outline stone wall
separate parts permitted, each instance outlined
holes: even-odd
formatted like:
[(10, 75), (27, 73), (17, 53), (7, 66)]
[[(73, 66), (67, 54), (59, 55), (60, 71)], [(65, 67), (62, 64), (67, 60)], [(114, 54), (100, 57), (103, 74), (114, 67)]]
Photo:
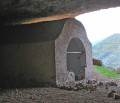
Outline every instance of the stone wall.
[(54, 41), (51, 41), (47, 42), (29, 43), (20, 44), (2, 45), (0, 45), (0, 81), (3, 85), (12, 87), (17, 86), (17, 87), (26, 86), (42, 86), (55, 84), (55, 68), (54, 51)]
[[(1, 83), (0, 87), (19, 87), (46, 86), (55, 85), (57, 82), (57, 85), (64, 86), (74, 85), (75, 83), (75, 76), (76, 76), (74, 72), (68, 70), (67, 65), (67, 49), (70, 42), (72, 38), (78, 38), (82, 43), (84, 48), (85, 54), (84, 54), (86, 58), (81, 57), (80, 61), (82, 65), (80, 66), (84, 67), (85, 73), (84, 77), (86, 78), (84, 79), (91, 79), (92, 75), (92, 51), (91, 44), (88, 39), (84, 28), (82, 24), (78, 21), (74, 19), (64, 19), (55, 21), (47, 22), (43, 22), (36, 24), (24, 25), (7, 27), (1, 28), (0, 33), (0, 83)], [(81, 76), (78, 78), (82, 78)]]
[[(78, 21), (74, 19), (68, 19), (65, 23), (64, 27), (61, 33), (57, 39), (55, 41), (55, 55), (56, 59), (55, 57), (56, 65), (56, 81), (57, 85), (65, 86), (74, 85), (75, 81), (75, 74), (72, 72), (67, 70), (67, 52), (66, 54), (68, 46), (72, 38), (79, 38), (83, 44), (85, 48), (86, 54), (86, 60), (85, 75), (85, 79), (91, 79), (92, 77), (92, 71), (93, 67), (92, 60), (92, 49), (91, 44), (88, 39), (84, 28), (82, 24)], [(80, 62), (83, 64), (84, 62), (84, 60)]]
[(1, 83), (0, 87), (22, 87), (37, 86), (41, 86), (54, 85), (56, 82), (55, 62), (55, 46), (54, 42), (55, 38), (57, 38), (61, 31), (66, 20), (65, 19), (63, 20), (54, 21), (48, 22), (44, 22), (36, 24), (26, 25), (17, 26), (7, 27), (1, 28), (0, 34), (0, 85)]

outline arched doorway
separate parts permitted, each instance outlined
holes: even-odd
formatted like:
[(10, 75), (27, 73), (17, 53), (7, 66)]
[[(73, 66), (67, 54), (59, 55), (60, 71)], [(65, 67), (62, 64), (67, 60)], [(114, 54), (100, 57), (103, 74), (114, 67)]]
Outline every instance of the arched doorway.
[(75, 80), (81, 80), (85, 78), (85, 74), (86, 60), (86, 52), (83, 44), (81, 40), (80, 39), (75, 37), (76, 38), (72, 38), (68, 46), (67, 51), (67, 68), (70, 72), (71, 71), (75, 73)]

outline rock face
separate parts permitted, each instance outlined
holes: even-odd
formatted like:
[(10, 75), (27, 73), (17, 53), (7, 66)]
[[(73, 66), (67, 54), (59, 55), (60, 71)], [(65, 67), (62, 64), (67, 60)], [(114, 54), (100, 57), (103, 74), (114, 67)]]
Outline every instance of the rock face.
[[(29, 21), (29, 23), (38, 22), (43, 21), (47, 21), (52, 19), (53, 20), (57, 19), (68, 18), (76, 16), (82, 13), (83, 13), (87, 12), (101, 9), (106, 8), (120, 6), (120, 0), (1, 0), (0, 3), (0, 22), (1, 26), (6, 25), (15, 24), (19, 22), (20, 22), (21, 25), (21, 22), (26, 20), (31, 20), (31, 22)], [(49, 16), (53, 16), (49, 18), (40, 18), (43, 17), (47, 17)], [(35, 19), (33, 18), (37, 18), (36, 20), (32, 20), (30, 19)], [(27, 23), (26, 21), (25, 23)]]
[(93, 58), (93, 65), (95, 65), (102, 66), (102, 62), (99, 60)]

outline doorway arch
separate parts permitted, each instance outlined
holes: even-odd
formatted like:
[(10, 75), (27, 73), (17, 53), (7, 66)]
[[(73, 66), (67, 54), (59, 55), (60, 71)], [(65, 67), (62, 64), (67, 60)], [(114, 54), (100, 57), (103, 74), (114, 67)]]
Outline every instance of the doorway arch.
[(67, 52), (67, 68), (70, 72), (71, 71), (75, 73), (75, 80), (80, 80), (85, 79), (85, 74), (86, 60), (86, 53), (85, 48), (82, 42), (79, 38), (73, 37), (75, 38), (72, 38), (68, 45)]

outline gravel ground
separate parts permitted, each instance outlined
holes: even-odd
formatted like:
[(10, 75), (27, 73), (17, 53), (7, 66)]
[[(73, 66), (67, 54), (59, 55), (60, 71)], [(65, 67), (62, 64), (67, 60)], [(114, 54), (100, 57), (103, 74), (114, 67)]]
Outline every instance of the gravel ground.
[(93, 76), (94, 79), (98, 81), (102, 81), (103, 83), (110, 82), (114, 82), (118, 84), (118, 88), (117, 86), (109, 86), (107, 90), (105, 85), (99, 86), (97, 86), (97, 90), (95, 91), (90, 92), (89, 90), (82, 90), (84, 89), (77, 91), (70, 90), (72, 91), (70, 91), (62, 89), (50, 87), (48, 88), (36, 88), (12, 89), (0, 89), (0, 103), (120, 103), (120, 99), (117, 100), (112, 97), (108, 97), (108, 94), (112, 91), (116, 91), (115, 95), (116, 94), (120, 96), (120, 80), (113, 79), (108, 77), (103, 77), (102, 75), (94, 73)]
[(63, 89), (48, 87), (50, 88), (36, 88), (20, 89), (14, 89), (0, 90), (0, 103), (120, 103), (120, 99), (116, 100), (115, 101), (114, 97), (108, 97), (108, 93), (109, 93), (113, 90), (117, 92), (115, 93), (120, 95), (120, 88), (115, 86), (110, 87), (109, 86), (107, 90), (105, 86), (99, 86), (96, 91), (91, 92), (87, 90), (72, 91), (64, 90)]

